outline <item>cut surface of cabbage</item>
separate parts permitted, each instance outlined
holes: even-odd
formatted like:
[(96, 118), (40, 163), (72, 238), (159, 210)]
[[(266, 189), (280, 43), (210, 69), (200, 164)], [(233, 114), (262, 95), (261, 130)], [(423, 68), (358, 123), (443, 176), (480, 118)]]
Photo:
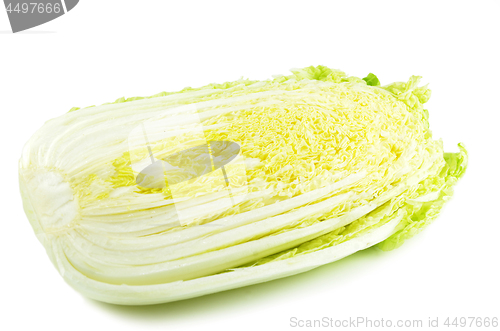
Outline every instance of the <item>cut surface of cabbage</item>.
[(432, 138), (425, 104), (431, 95), (427, 86), (418, 86), (420, 77), (413, 76), (407, 81), (380, 86), (377, 79), (362, 79), (322, 66), (291, 70), (293, 74), (263, 81), (241, 80), (143, 97), (119, 99), (112, 103), (80, 109), (76, 108), (46, 123), (26, 144), (19, 162), (19, 179), (24, 208), (37, 237), (65, 281), (85, 296), (105, 302), (130, 305), (154, 304), (190, 298), (297, 274), (334, 261), (374, 245), (384, 250), (397, 248), (436, 218), (445, 202), (450, 199), (454, 186), (467, 167), (467, 152), (461, 143), (457, 153), (444, 153), (441, 141)]

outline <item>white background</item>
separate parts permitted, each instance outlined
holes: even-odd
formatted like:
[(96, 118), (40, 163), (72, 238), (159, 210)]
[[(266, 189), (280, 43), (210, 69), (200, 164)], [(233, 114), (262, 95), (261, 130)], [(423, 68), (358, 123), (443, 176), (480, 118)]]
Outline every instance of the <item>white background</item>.
[[(0, 189), (2, 211), (1, 252), (2, 315), (0, 328), (6, 330), (50, 329), (55, 330), (273, 330), (290, 329), (290, 318), (309, 319), (331, 318), (418, 319), (438, 318), (441, 326), (446, 317), (500, 317), (499, 226), (499, 150), (499, 25), (500, 1), (285, 1), (202, 1), (196, 2), (152, 1), (85, 0), (80, 2), (71, 12), (53, 21), (19, 34), (11, 34), (6, 12), (0, 8), (0, 90), (2, 173), (3, 182)], [(434, 138), (443, 138), (447, 151), (457, 152), (456, 144), (463, 141), (470, 152), (469, 169), (440, 217), (422, 233), (395, 251), (385, 252), (370, 249), (340, 261), (297, 276), (194, 299), (149, 307), (122, 307), (99, 303), (83, 297), (63, 282), (37, 240), (23, 212), (17, 181), (17, 163), (24, 143), (46, 120), (63, 114), (73, 106), (86, 106), (111, 101), (123, 96), (147, 95), (215, 82), (231, 81), (239, 78), (266, 79), (275, 74), (285, 74), (292, 68), (319, 64), (340, 69), (352, 75), (363, 77), (370, 72), (377, 74), (383, 84), (408, 79), (411, 74), (422, 75), (424, 83), (430, 83), (433, 94), (428, 106)]]

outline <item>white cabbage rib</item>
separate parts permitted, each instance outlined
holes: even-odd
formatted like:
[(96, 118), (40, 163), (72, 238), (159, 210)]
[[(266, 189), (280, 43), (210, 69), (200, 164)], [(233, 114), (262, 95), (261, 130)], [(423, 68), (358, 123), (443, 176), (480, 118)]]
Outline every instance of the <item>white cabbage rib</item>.
[(59, 242), (55, 241), (54, 246), (56, 265), (69, 284), (86, 296), (105, 302), (126, 305), (143, 305), (163, 303), (185, 299), (236, 288), (285, 277), (304, 272), (335, 261), (379, 243), (391, 235), (403, 216), (397, 215), (387, 223), (362, 236), (353, 239), (338, 245), (308, 254), (249, 268), (240, 269), (230, 272), (184, 281), (179, 281), (154, 285), (129, 286), (125, 285), (118, 285), (97, 281), (84, 275), (74, 268), (64, 254)]
[[(189, 227), (179, 231), (160, 233), (154, 236), (148, 236), (135, 238), (112, 238), (111, 244), (109, 236), (86, 236), (86, 231), (78, 231), (78, 228), (75, 229), (79, 234), (96, 245), (106, 248), (112, 248), (122, 250), (133, 250), (140, 247), (141, 249), (163, 247), (187, 242), (190, 240), (201, 238), (221, 232), (230, 230), (259, 221), (274, 217), (278, 215), (311, 203), (338, 190), (342, 189), (358, 181), (364, 177), (367, 173), (361, 172), (362, 173), (353, 174), (338, 182), (313, 191), (308, 192), (300, 196), (296, 197), (242, 213), (221, 218), (211, 222), (205, 226)], [(135, 221), (141, 225), (145, 222), (142, 218)], [(123, 226), (121, 222), (117, 227)], [(84, 222), (81, 227), (86, 227)], [(114, 219), (121, 219), (114, 216)], [(337, 195), (333, 199), (338, 199)], [(311, 208), (316, 211), (315, 207)], [(164, 220), (163, 214), (161, 219)]]

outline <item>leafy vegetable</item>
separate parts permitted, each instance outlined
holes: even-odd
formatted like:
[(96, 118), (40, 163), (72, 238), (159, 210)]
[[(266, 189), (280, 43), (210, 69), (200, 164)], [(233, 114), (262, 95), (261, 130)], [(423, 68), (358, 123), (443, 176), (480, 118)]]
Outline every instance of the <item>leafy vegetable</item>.
[(366, 85), (375, 86), (379, 86), (380, 84), (380, 82), (377, 76), (372, 73), (369, 73), (367, 77), (363, 78), (363, 80), (368, 84)]
[(241, 80), (172, 92), (163, 92), (150, 97), (121, 98), (112, 103), (80, 109), (76, 107), (62, 116), (47, 122), (26, 144), (20, 162), (20, 184), (25, 211), (38, 237), (56, 268), (68, 283), (83, 294), (97, 300), (120, 304), (152, 304), (189, 298), (296, 274), (333, 261), (374, 245), (386, 250), (396, 248), (435, 219), (467, 165), (467, 152), (461, 143), (459, 153), (444, 153), (441, 141), (433, 140), (429, 127), (427, 110), (422, 107), (431, 96), (428, 87), (418, 87), (420, 77), (412, 76), (408, 82), (382, 86), (373, 73), (362, 79), (322, 66), (292, 70), (292, 75), (261, 81)]

